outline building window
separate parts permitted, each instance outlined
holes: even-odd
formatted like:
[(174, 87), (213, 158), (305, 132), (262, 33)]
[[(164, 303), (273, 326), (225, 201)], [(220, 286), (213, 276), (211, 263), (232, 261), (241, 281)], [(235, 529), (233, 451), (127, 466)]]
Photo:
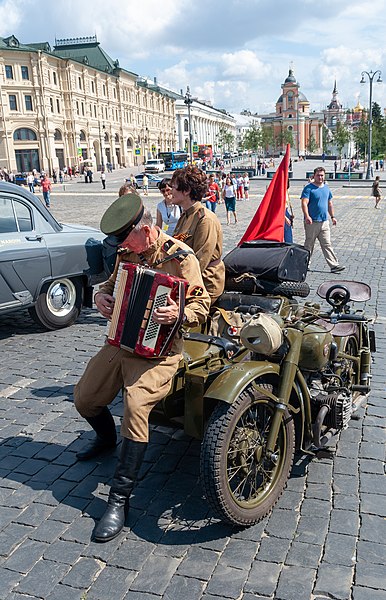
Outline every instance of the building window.
[(53, 81), (54, 85), (57, 85), (57, 77), (56, 72), (53, 72)]
[(288, 118), (292, 118), (292, 114), (290, 114), (289, 113)]
[(53, 99), (54, 98), (50, 97), (50, 106), (51, 112), (54, 112), (54, 106)]
[(9, 95), (9, 104), (10, 110), (18, 111), (17, 110), (17, 102), (16, 95)]
[(79, 139), (82, 142), (86, 142), (86, 135), (83, 129), (82, 131), (81, 129)]
[(60, 130), (59, 129), (55, 129), (54, 136), (54, 140), (57, 141), (62, 141), (62, 134)]
[(9, 79), (13, 79), (13, 69), (11, 65), (6, 65), (5, 68), (6, 78)]
[(97, 112), (96, 105), (94, 105), (94, 118), (98, 117), (97, 116)]
[(76, 101), (76, 109), (77, 115), (81, 114), (79, 112), (79, 103), (80, 102)]
[(80, 91), (82, 88), (82, 80), (80, 76), (78, 79), (78, 84)]
[(91, 89), (92, 93), (95, 93), (95, 88), (94, 81), (91, 81)]
[(60, 100), (58, 99), (56, 99), (57, 110), (57, 114), (58, 112), (60, 115), (61, 110), (60, 109)]
[(27, 128), (18, 128), (14, 133), (13, 137), (15, 141), (25, 141), (23, 140), (32, 141), (36, 141), (37, 139), (36, 133), (32, 130)]
[(28, 67), (26, 66), (21, 66), (21, 71), (22, 79), (25, 80), (29, 80), (29, 74)]
[(106, 85), (103, 85), (103, 95), (106, 96)]
[(185, 119), (184, 122), (184, 131), (187, 132), (189, 130), (188, 119)]
[(31, 111), (33, 110), (32, 103), (32, 96), (30, 95), (25, 95), (25, 107), (27, 111)]
[(86, 115), (85, 114), (84, 108), (84, 104), (85, 103), (81, 102), (81, 108), (82, 116)]

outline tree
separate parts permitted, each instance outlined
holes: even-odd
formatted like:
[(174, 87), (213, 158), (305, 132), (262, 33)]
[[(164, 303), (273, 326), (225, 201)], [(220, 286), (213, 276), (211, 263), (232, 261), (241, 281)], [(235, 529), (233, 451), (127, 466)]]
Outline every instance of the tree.
[(315, 153), (318, 147), (316, 141), (315, 137), (311, 132), (311, 134), (308, 140), (306, 148), (308, 153), (311, 154)]
[(262, 146), (262, 131), (260, 127), (253, 123), (245, 134), (243, 142), (245, 148), (253, 151), (258, 153)]
[(222, 148), (224, 152), (226, 150), (230, 151), (229, 150), (234, 147), (233, 146), (235, 138), (233, 134), (224, 126), (221, 126), (217, 135), (217, 138), (218, 146)]
[[(351, 136), (350, 132), (347, 126), (339, 121), (338, 120), (335, 130), (333, 134), (333, 141), (337, 148), (340, 159), (341, 164), (342, 160), (342, 151), (344, 146), (350, 142)], [(340, 164), (340, 169), (343, 166)]]
[(265, 152), (267, 154), (271, 145), (272, 147), (274, 143), (274, 139), (273, 126), (271, 125), (267, 126), (262, 128), (262, 136), (261, 145)]

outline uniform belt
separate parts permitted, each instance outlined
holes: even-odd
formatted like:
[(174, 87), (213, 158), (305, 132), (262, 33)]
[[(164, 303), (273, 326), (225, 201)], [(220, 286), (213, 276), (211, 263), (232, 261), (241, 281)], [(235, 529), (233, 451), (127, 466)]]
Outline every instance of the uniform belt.
[(221, 258), (218, 259), (213, 261), (211, 261), (208, 265), (208, 267), (211, 267), (219, 265), (221, 262)]

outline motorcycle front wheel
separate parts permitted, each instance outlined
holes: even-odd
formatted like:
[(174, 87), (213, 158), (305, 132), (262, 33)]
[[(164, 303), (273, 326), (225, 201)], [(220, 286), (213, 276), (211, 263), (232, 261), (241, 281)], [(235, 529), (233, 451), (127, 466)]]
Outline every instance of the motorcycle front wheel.
[(267, 441), (275, 409), (275, 403), (251, 385), (231, 404), (219, 403), (212, 414), (202, 443), (200, 466), (202, 483), (208, 503), (220, 519), (229, 524), (239, 526), (251, 526), (268, 514), (282, 493), (290, 473), (294, 456), (295, 436), (294, 422), (289, 412), (285, 411), (281, 422), (273, 456), (268, 456), (266, 450)]

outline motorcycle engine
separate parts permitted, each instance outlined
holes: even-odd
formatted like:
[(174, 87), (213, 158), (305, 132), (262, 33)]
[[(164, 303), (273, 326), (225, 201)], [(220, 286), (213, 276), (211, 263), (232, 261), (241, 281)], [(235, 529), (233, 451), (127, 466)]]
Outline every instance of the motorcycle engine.
[(353, 412), (352, 395), (347, 391), (339, 391), (330, 393), (320, 392), (315, 396), (312, 397), (312, 411), (315, 418), (323, 406), (327, 406), (329, 410), (324, 418), (323, 425), (332, 429), (341, 430), (345, 428), (350, 420)]

